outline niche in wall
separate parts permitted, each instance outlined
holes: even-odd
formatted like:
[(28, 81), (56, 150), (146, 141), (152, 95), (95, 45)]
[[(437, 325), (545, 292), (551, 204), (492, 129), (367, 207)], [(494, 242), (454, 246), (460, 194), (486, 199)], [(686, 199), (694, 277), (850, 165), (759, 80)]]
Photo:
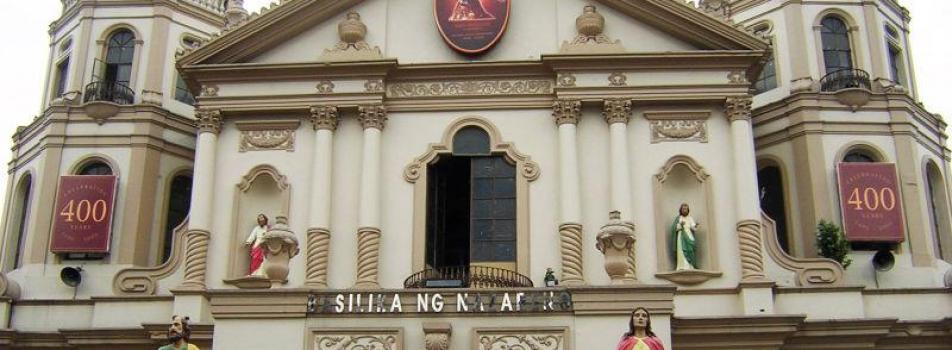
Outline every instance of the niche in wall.
[[(654, 184), (657, 260), (658, 271), (656, 277), (668, 280), (680, 284), (698, 284), (722, 275), (718, 270), (716, 228), (711, 178), (702, 167), (690, 157), (681, 155), (671, 158), (654, 177)], [(689, 204), (690, 214), (700, 226), (695, 233), (697, 262), (697, 270), (675, 271), (675, 256), (673, 250), (674, 242), (671, 232), (672, 224), (677, 217), (682, 203)]]
[[(275, 168), (269, 165), (259, 165), (251, 170), (235, 188), (231, 236), (229, 247), (230, 254), (227, 283), (242, 286), (240, 279), (248, 274), (248, 269), (250, 262), (250, 248), (244, 244), (250, 233), (257, 223), (257, 214), (265, 214), (269, 220), (269, 225), (273, 225), (276, 216), (288, 216), (290, 201), (290, 186), (285, 176), (281, 175)], [(282, 283), (287, 281), (274, 281)]]

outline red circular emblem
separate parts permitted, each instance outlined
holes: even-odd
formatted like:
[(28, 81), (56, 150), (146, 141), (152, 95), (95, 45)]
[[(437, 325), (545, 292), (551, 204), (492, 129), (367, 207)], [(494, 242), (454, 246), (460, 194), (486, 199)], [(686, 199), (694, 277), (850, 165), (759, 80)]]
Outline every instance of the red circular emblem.
[(485, 52), (499, 41), (507, 27), (511, 7), (510, 0), (435, 0), (434, 7), (434, 13), (439, 30), (444, 39), (453, 49), (466, 54), (479, 54)]

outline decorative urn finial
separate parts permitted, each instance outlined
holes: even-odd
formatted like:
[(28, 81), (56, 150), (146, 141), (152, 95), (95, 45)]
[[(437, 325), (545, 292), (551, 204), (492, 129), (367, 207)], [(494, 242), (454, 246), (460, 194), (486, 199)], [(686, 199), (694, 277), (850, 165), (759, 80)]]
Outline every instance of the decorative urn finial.
[(612, 284), (633, 284), (636, 280), (634, 270), (634, 258), (632, 254), (635, 242), (635, 228), (633, 223), (621, 220), (621, 213), (618, 211), (612, 211), (609, 215), (609, 222), (601, 228), (597, 236), (597, 241), (596, 248), (604, 254), (605, 258), (605, 270), (611, 278)]

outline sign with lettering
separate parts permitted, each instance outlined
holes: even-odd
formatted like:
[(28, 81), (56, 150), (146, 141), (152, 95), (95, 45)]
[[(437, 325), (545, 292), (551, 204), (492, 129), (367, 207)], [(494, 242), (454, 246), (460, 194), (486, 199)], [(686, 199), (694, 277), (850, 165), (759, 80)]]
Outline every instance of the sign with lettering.
[(309, 295), (307, 308), (309, 313), (326, 314), (390, 314), (413, 313), (493, 313), (546, 312), (571, 311), (573, 306), (571, 294), (566, 291), (536, 291), (475, 293), (471, 292), (442, 293), (436, 291), (429, 293), (356, 293)]
[(844, 229), (847, 239), (852, 242), (904, 242), (904, 220), (902, 203), (899, 191), (898, 180), (895, 164), (891, 163), (839, 163), (837, 168), (840, 202), (840, 208), (842, 213)]
[(476, 54), (483, 53), (498, 42), (507, 28), (511, 7), (510, 0), (434, 0), (434, 13), (438, 28), (445, 41), (454, 49), (464, 54)]
[(61, 176), (55, 207), (55, 216), (50, 251), (56, 253), (109, 253), (113, 213), (117, 182), (117, 177), (112, 175), (93, 176)]

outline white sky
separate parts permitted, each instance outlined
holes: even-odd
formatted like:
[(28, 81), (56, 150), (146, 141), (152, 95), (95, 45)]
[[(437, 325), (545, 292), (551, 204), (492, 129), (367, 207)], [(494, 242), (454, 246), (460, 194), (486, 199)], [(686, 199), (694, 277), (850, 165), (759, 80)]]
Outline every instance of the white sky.
[[(61, 9), (60, 1), (52, 0), (12, 1), (6, 0), (0, 13), (0, 40), (8, 52), (0, 57), (0, 141), (0, 164), (7, 164), (11, 156), (9, 149), (12, 145), (10, 138), (18, 126), (29, 124), (35, 115), (40, 113), (41, 95), (44, 87), (49, 50), (49, 24), (59, 16)], [(952, 20), (948, 20), (948, 14), (952, 13), (952, 0), (900, 0), (910, 11), (913, 18), (911, 46), (921, 99), (929, 111), (952, 118), (952, 45), (949, 36), (952, 32)], [(245, 7), (254, 12), (273, 1), (268, 0), (245, 0)], [(7, 173), (0, 174), (0, 188), (5, 191)]]

